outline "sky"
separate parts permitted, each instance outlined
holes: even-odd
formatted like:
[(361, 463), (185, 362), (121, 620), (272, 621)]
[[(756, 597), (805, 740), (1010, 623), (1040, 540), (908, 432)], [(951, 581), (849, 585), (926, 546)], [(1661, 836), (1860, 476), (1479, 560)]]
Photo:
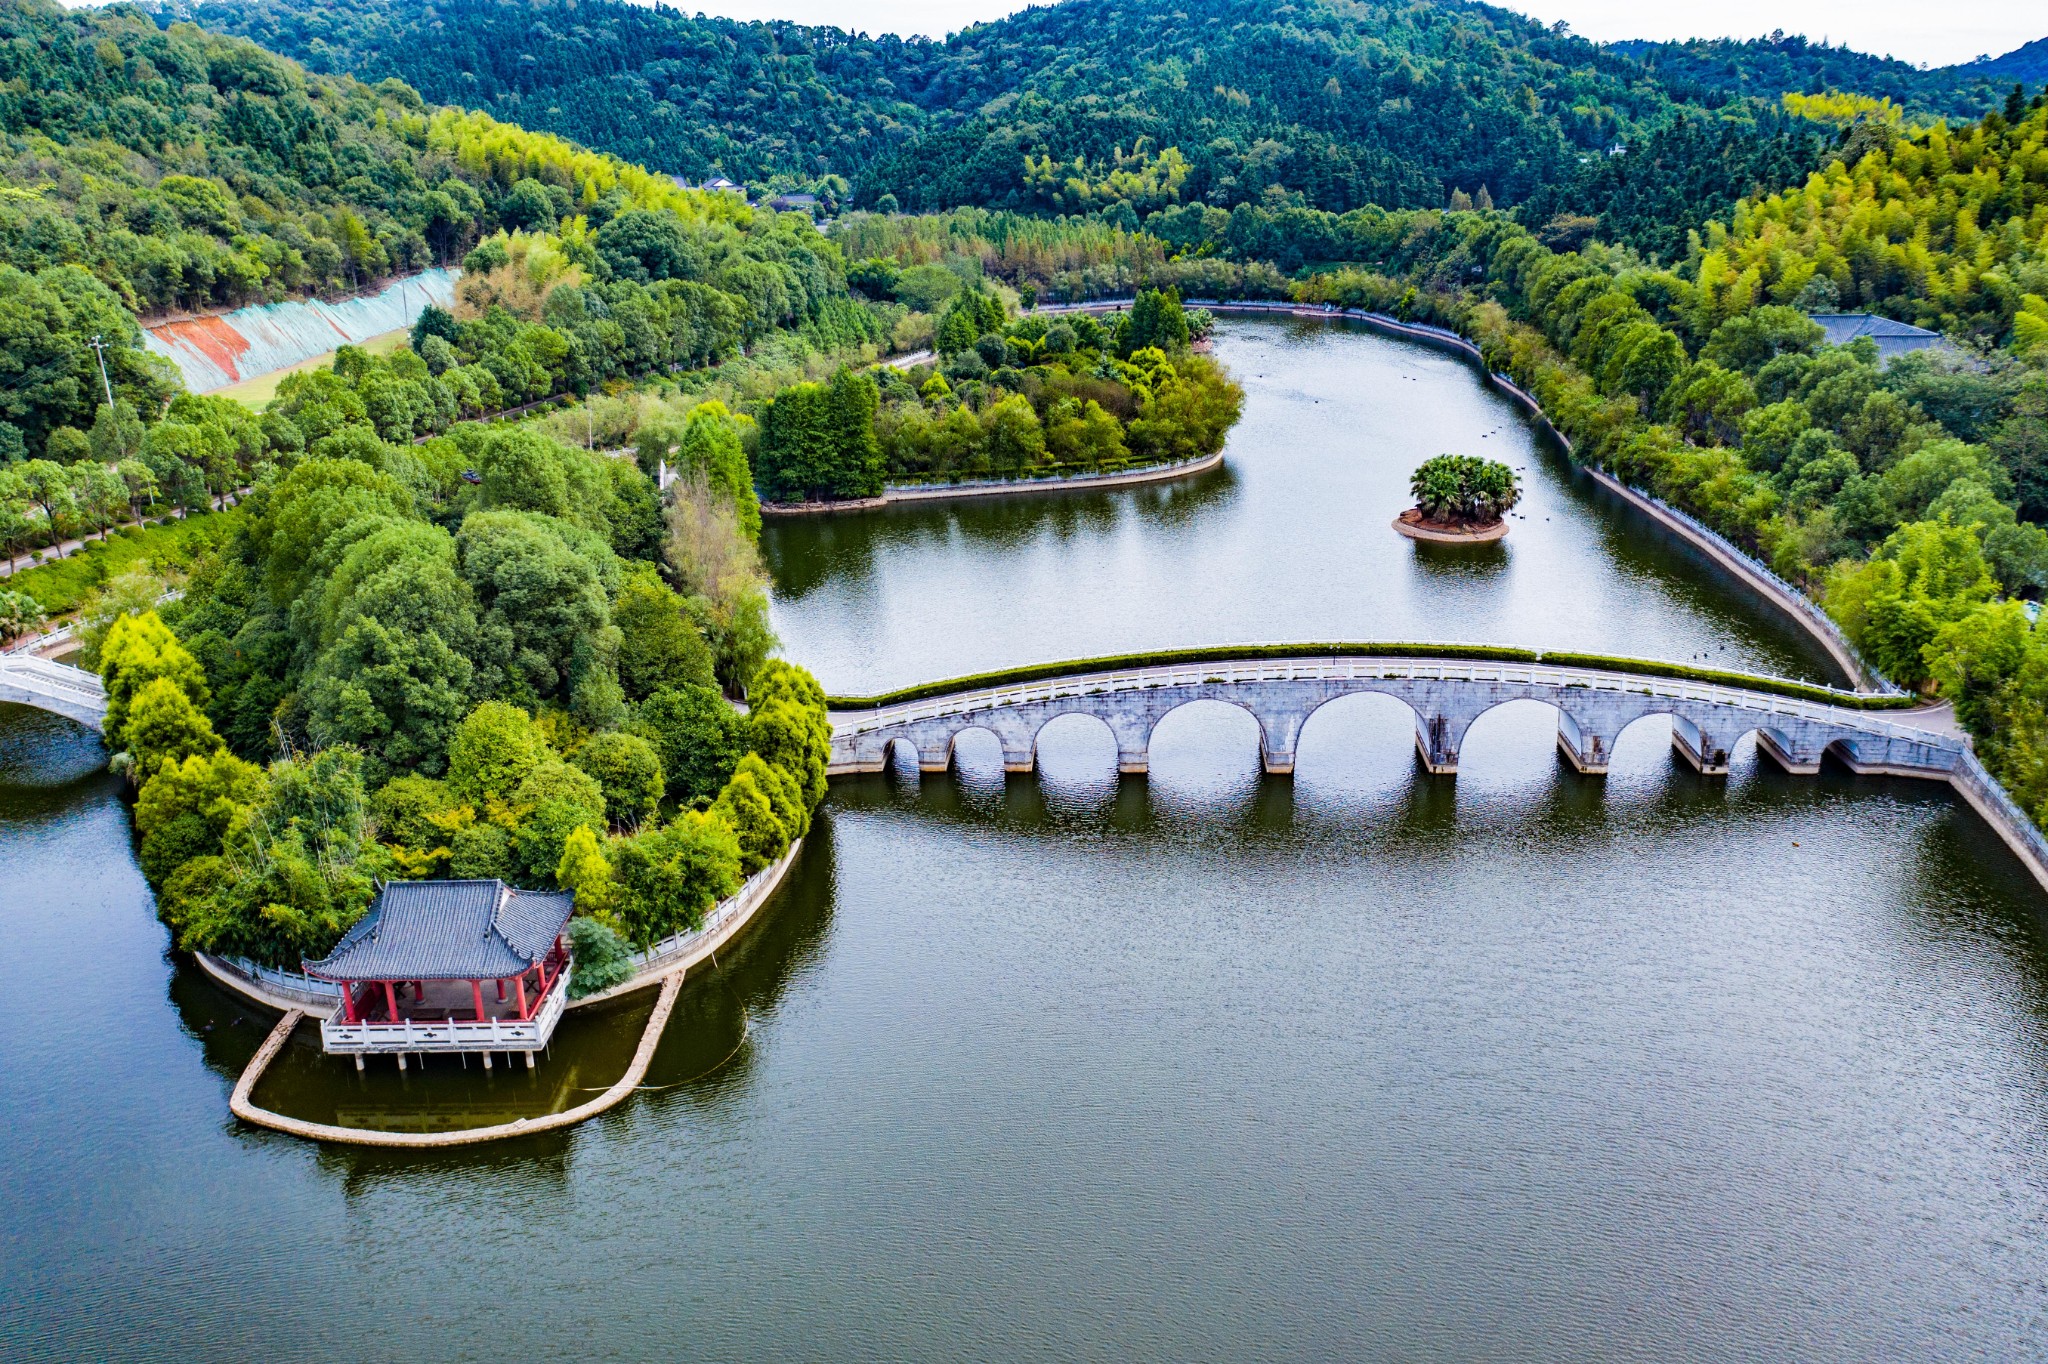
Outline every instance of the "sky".
[[(1970, 61), (1980, 54), (1998, 55), (2048, 34), (2048, 8), (2033, 0), (1833, 0), (1718, 0), (1710, 6), (1646, 4), (1643, 0), (1513, 0), (1503, 6), (1552, 22), (1562, 19), (1585, 37), (1606, 41), (1623, 38), (1756, 37), (1778, 28), (1917, 63), (1941, 65)], [(787, 19), (868, 32), (939, 35), (1025, 7), (1010, 0), (667, 0), (680, 9), (746, 19)]]

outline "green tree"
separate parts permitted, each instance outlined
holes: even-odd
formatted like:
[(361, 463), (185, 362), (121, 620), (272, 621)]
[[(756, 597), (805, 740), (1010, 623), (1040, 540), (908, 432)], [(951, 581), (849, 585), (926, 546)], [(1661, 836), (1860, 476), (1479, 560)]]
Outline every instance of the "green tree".
[(140, 841), (139, 860), (149, 883), (160, 888), (179, 866), (196, 858), (219, 856), (229, 829), (246, 810), (262, 800), (268, 782), (262, 769), (221, 750), (163, 762), (143, 784), (136, 800), (134, 817)]
[(1874, 557), (1861, 564), (1841, 564), (1830, 574), (1827, 593), (1828, 605), (1850, 638), (1875, 666), (1901, 686), (1918, 687), (1931, 680), (1924, 652), (1943, 626), (1965, 617), (1996, 593), (1996, 585), (1985, 563), (1978, 537), (1969, 529), (1935, 521), (1905, 524), (1889, 536)]
[(746, 720), (712, 687), (699, 685), (658, 689), (640, 705), (631, 730), (646, 740), (655, 751), (665, 778), (668, 798), (683, 806), (709, 802), (715, 797), (746, 750)]
[(124, 720), (123, 737), (134, 781), (144, 784), (161, 770), (193, 757), (210, 758), (224, 749), (205, 714), (175, 680), (161, 676), (145, 683), (134, 695)]
[(108, 705), (103, 725), (109, 748), (119, 751), (135, 747), (128, 728), (131, 707), (145, 687), (158, 680), (170, 680), (196, 706), (203, 706), (209, 694), (199, 662), (177, 639), (154, 610), (117, 619), (108, 630), (100, 651), (100, 669)]
[(526, 884), (548, 884), (561, 861), (566, 840), (579, 827), (605, 828), (606, 806), (601, 786), (590, 774), (549, 754), (523, 777), (510, 802), (512, 859)]
[(617, 888), (617, 915), (626, 938), (645, 949), (673, 934), (700, 926), (711, 907), (738, 888), (742, 880), (740, 848), (734, 831), (721, 818), (708, 814), (686, 810), (668, 825), (614, 841), (610, 855)]
[(448, 749), (448, 787), (458, 798), (481, 807), (489, 800), (509, 801), (524, 779), (551, 754), (543, 735), (526, 710), (503, 702), (487, 701), (476, 707), (458, 726)]
[(635, 827), (652, 816), (667, 787), (658, 753), (644, 737), (634, 733), (613, 732), (595, 735), (576, 749), (569, 761), (592, 777), (601, 789), (606, 814), (614, 826)]
[(684, 610), (684, 604), (651, 567), (639, 567), (628, 573), (612, 606), (612, 619), (622, 634), (617, 670), (627, 698), (638, 701), (661, 689), (711, 684), (714, 680), (714, 662), (711, 649)]
[[(570, 987), (571, 997), (580, 999), (624, 983), (634, 972), (630, 945), (606, 923), (596, 918), (579, 916), (571, 921), (567, 931), (573, 959)], [(578, 887), (579, 903), (584, 892)]]

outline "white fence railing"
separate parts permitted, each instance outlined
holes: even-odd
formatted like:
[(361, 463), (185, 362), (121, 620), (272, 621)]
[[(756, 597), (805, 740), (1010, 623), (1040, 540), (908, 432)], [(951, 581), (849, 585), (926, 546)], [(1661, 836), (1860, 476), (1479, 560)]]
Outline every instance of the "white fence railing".
[(243, 958), (218, 956), (211, 958), (216, 964), (271, 993), (321, 1008), (335, 1007), (340, 997), (340, 986), (334, 982), (311, 977), (303, 974), (263, 966)]
[(0, 658), (0, 673), (14, 680), (17, 684), (90, 702), (102, 702), (105, 696), (104, 686), (97, 675), (78, 668), (33, 656), (11, 655)]
[(1888, 695), (1904, 695), (1904, 691), (1869, 663), (1849, 640), (1834, 620), (1797, 586), (1784, 579), (1743, 549), (1690, 514), (1639, 489), (1630, 490), (1685, 526), (1689, 531), (1742, 561), (1748, 571), (1775, 588), (1786, 606), (1796, 611), (1834, 639), (1859, 666), (1878, 692)]
[(2033, 862), (2037, 876), (2048, 876), (2048, 841), (2033, 820), (1983, 765), (1974, 752), (1967, 751), (1950, 775), (1952, 784), (1976, 798), (1985, 813), (2022, 855)]
[(1014, 478), (968, 478), (949, 480), (941, 477), (926, 481), (901, 481), (888, 484), (885, 496), (894, 501), (914, 501), (919, 495), (960, 492), (1029, 489), (1056, 484), (1061, 487), (1083, 487), (1095, 483), (1111, 483), (1138, 475), (1164, 476), (1181, 469), (1210, 462), (1215, 455), (1201, 455), (1183, 460), (1152, 464), (1136, 463), (1124, 468), (1075, 474), (1049, 473), (1037, 476), (1026, 475)]
[(776, 862), (749, 877), (735, 893), (718, 904), (698, 928), (673, 935), (645, 951), (633, 955), (634, 979), (658, 973), (661, 967), (688, 954), (706, 940), (714, 940), (735, 920), (747, 917), (778, 884), (785, 863), (795, 856), (800, 846), (801, 839)]
[(1396, 657), (1305, 656), (1266, 660), (1181, 663), (1067, 675), (1024, 683), (998, 686), (870, 709), (833, 712), (834, 737), (858, 735), (922, 720), (1095, 694), (1217, 683), (1246, 683), (1281, 680), (1431, 680), (1521, 684), (1559, 689), (1578, 688), (1651, 695), (1792, 716), (1858, 730), (1875, 736), (1929, 743), (1936, 747), (1962, 747), (1954, 737), (1882, 719), (1869, 713), (1773, 693), (1652, 675), (1539, 664), (1473, 662)]
[(567, 972), (550, 985), (532, 1019), (440, 1020), (402, 1020), (398, 1022), (350, 1023), (338, 1013), (324, 1019), (321, 1026), (323, 1045), (328, 1052), (371, 1052), (378, 1053), (497, 1050), (537, 1050), (545, 1046), (566, 1005)]

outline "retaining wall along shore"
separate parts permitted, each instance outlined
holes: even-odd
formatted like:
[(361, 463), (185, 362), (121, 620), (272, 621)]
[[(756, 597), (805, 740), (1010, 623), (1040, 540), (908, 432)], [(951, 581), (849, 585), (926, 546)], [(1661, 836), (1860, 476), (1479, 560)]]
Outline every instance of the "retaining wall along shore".
[(763, 517), (814, 515), (873, 509), (894, 504), (954, 499), (1111, 488), (1182, 479), (1220, 466), (1225, 454), (1220, 450), (1209, 456), (1137, 469), (1093, 474), (1018, 479), (965, 481), (952, 484), (890, 484), (878, 497), (802, 503), (761, 503)]

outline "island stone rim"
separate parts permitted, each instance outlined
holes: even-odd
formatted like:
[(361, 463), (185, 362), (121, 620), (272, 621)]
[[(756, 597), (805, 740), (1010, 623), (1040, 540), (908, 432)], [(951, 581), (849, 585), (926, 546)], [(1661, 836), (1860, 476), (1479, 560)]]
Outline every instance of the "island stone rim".
[(1480, 544), (1497, 542), (1505, 538), (1509, 529), (1507, 521), (1503, 518), (1490, 525), (1475, 527), (1469, 530), (1445, 531), (1406, 521), (1398, 515), (1391, 524), (1400, 535), (1419, 542), (1451, 544)]

